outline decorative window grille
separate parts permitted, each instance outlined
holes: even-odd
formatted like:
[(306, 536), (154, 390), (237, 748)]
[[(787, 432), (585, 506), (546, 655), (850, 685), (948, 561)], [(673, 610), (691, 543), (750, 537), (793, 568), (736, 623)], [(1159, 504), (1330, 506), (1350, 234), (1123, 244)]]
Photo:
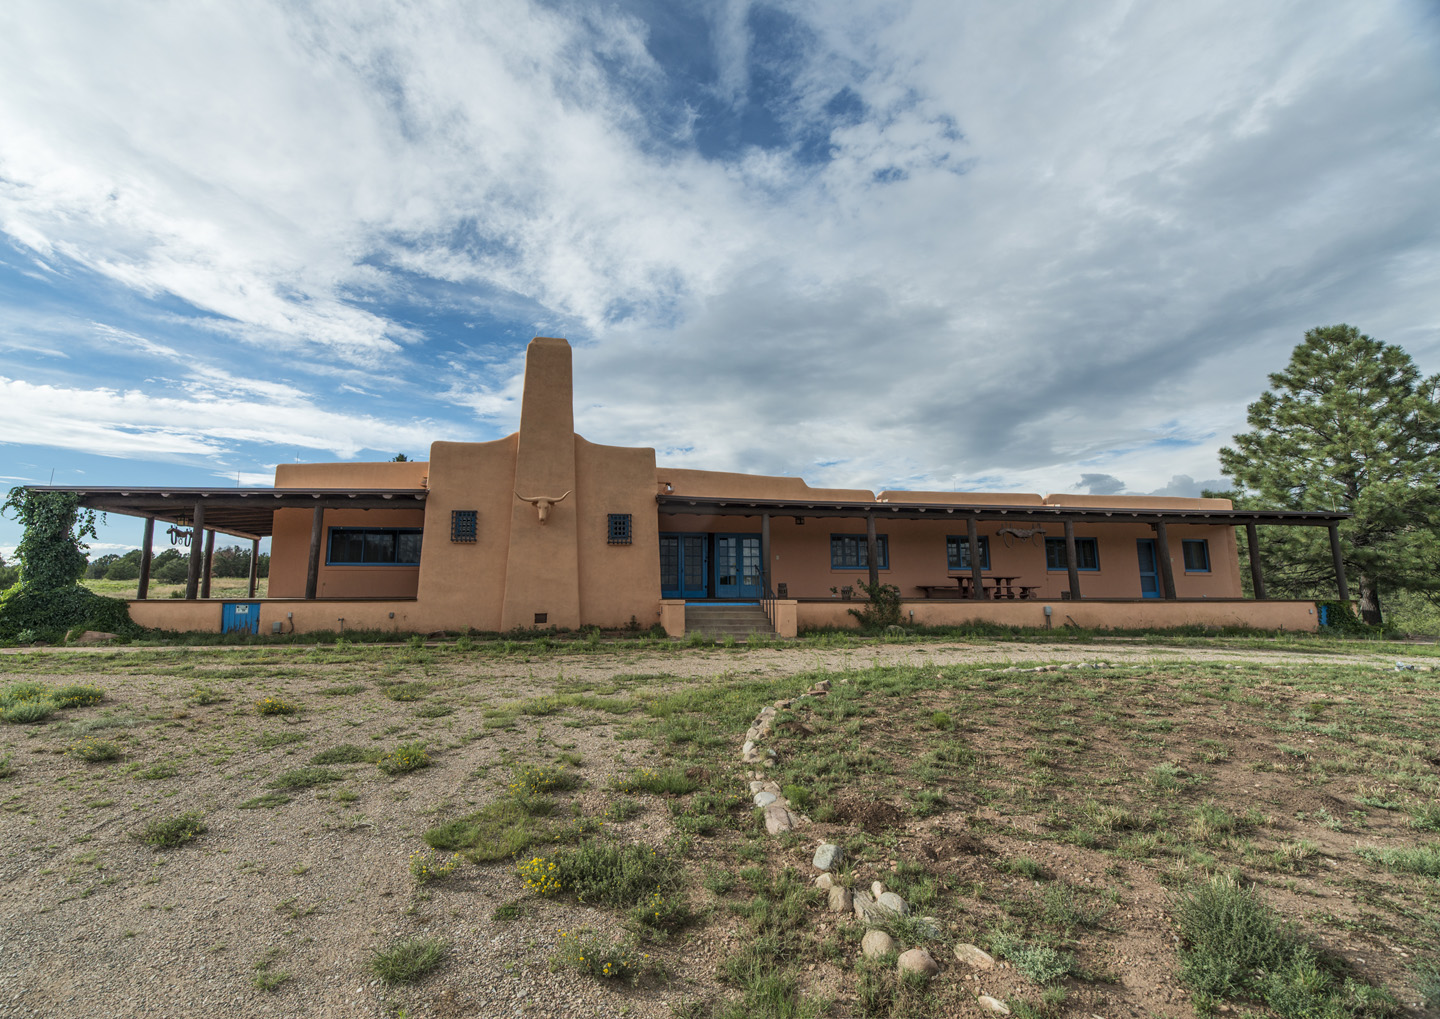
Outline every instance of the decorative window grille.
[(608, 514), (607, 542), (611, 545), (630, 545), (632, 541), (632, 521), (631, 514), (626, 513), (622, 514)]
[(455, 543), (473, 543), (477, 541), (478, 526), (477, 521), (478, 513), (474, 510), (452, 510), (451, 541)]

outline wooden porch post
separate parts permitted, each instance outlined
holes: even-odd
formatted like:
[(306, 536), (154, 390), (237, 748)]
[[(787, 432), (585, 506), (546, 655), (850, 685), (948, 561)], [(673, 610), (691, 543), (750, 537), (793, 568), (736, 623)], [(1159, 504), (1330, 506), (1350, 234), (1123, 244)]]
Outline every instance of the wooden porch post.
[(1332, 522), (1328, 528), (1333, 561), (1337, 579), (1340, 600), (1348, 602), (1350, 598), (1338, 531), (1338, 524)]
[(873, 513), (867, 513), (866, 517), (867, 525), (867, 547), (869, 582), (872, 589), (879, 584), (878, 549), (878, 543)]
[(200, 576), (204, 527), (204, 502), (196, 502), (191, 531), (189, 562), (185, 599), (194, 600), (197, 596)]
[(137, 592), (137, 599), (144, 600), (148, 598), (148, 589), (151, 569), (154, 522), (154, 517), (146, 517), (142, 542), (142, 553)]
[(201, 584), (200, 597), (207, 600), (210, 596), (215, 538), (215, 531), (210, 530), (205, 532), (205, 547), (203, 569)]
[(1176, 600), (1176, 594), (1173, 571), (1168, 541), (1167, 524), (1163, 521), (1159, 521), (1152, 525), (1156, 534), (1157, 554), (1163, 590), (1163, 597), (1168, 600)]
[(257, 538), (252, 540), (252, 553), (249, 572), (248, 593), (247, 597), (254, 599), (257, 589), (258, 569), (258, 557), (260, 540)]
[(762, 583), (763, 597), (768, 598), (772, 597), (771, 572), (771, 552), (770, 515), (768, 512), (761, 515), (761, 548), (762, 570)]
[(972, 587), (971, 598), (977, 600), (983, 598), (982, 567), (979, 551), (978, 526), (974, 516), (967, 519), (967, 538), (969, 550)]
[(306, 600), (315, 600), (317, 594), (321, 547), (323, 535), (323, 522), (324, 508), (317, 506), (313, 511), (306, 584), (304, 596)]
[(1247, 541), (1254, 598), (1258, 600), (1267, 600), (1264, 579), (1259, 555), (1257, 525), (1253, 522), (1247, 522), (1246, 527)]
[(1082, 596), (1078, 572), (1076, 545), (1074, 530), (1074, 524), (1072, 520), (1064, 520), (1064, 535), (1066, 548), (1067, 566), (1070, 596), (1071, 600), (1080, 600)]

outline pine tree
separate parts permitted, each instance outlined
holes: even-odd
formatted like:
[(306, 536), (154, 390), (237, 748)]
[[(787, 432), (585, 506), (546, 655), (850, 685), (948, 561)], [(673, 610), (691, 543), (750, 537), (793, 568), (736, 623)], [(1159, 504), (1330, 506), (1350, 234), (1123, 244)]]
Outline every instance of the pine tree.
[[(1221, 467), (1250, 497), (1245, 502), (1281, 509), (1345, 511), (1352, 517), (1340, 525), (1345, 570), (1358, 586), (1362, 619), (1371, 624), (1381, 623), (1381, 592), (1402, 589), (1440, 592), (1440, 375), (1424, 379), (1404, 349), (1377, 341), (1344, 324), (1309, 330), (1284, 370), (1269, 376), (1271, 388), (1247, 409), (1251, 431), (1234, 436), (1234, 446), (1220, 450)], [(1325, 534), (1287, 528), (1268, 543), (1271, 561), (1281, 551), (1291, 566), (1291, 580), (1304, 584), (1334, 578)]]

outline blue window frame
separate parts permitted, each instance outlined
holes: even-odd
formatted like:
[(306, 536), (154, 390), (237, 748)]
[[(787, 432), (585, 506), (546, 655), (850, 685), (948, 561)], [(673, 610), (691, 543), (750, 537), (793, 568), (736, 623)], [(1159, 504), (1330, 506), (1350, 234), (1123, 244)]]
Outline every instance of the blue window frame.
[[(869, 569), (867, 539), (866, 535), (854, 535), (832, 534), (830, 540), (832, 570), (857, 569)], [(888, 569), (888, 539), (886, 535), (881, 534), (877, 536), (878, 569)]]
[(1190, 539), (1182, 541), (1182, 551), (1184, 563), (1185, 572), (1210, 572), (1210, 559), (1208, 551), (1208, 540), (1202, 539)]
[[(1077, 561), (1076, 568), (1080, 571), (1099, 571), (1097, 539), (1076, 537), (1075, 541)], [(1066, 543), (1063, 538), (1045, 538), (1046, 570), (1067, 570)]]
[(607, 542), (611, 545), (630, 545), (632, 541), (631, 514), (626, 513), (622, 514), (608, 514), (607, 533)]
[[(950, 535), (946, 537), (947, 557), (947, 570), (958, 571), (971, 569), (968, 535)], [(978, 542), (981, 570), (991, 569), (988, 536), (978, 536)]]
[(420, 560), (422, 528), (348, 528), (332, 527), (329, 532), (326, 565), (418, 565)]

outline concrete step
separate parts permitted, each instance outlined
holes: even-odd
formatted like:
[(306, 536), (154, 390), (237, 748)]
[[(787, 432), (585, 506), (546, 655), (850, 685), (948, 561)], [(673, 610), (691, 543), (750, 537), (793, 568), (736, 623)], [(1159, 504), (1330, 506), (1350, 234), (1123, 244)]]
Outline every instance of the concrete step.
[(696, 633), (719, 638), (727, 636), (743, 638), (753, 634), (773, 636), (774, 630), (768, 618), (759, 606), (686, 605), (686, 634)]

